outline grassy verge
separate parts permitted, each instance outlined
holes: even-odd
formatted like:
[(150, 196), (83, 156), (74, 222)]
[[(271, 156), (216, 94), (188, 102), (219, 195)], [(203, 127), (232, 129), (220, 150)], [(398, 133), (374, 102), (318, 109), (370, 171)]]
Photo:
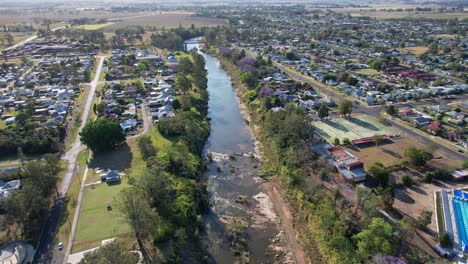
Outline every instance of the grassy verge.
[(66, 249), (70, 235), (73, 219), (76, 209), (76, 205), (80, 189), (81, 182), (85, 169), (87, 161), (89, 155), (89, 151), (87, 149), (80, 152), (77, 158), (77, 165), (80, 167), (73, 179), (68, 191), (65, 203), (66, 206), (62, 210), (59, 222), (59, 227), (57, 235), (57, 239), (63, 243)]
[(440, 192), (436, 192), (436, 203), (437, 209), (436, 213), (437, 221), (438, 225), (439, 233), (442, 233), (444, 230), (445, 232), (444, 220), (444, 216), (442, 210), (441, 194)]

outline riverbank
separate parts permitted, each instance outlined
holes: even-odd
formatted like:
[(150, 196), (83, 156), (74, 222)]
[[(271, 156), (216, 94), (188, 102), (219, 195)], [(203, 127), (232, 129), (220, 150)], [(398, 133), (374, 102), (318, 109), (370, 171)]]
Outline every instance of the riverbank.
[[(294, 211), (288, 201), (281, 185), (275, 178), (270, 178), (268, 179), (263, 179), (261, 183), (261, 188), (267, 195), (273, 204), (276, 213), (281, 220), (281, 227), (289, 246), (289, 250), (294, 257), (295, 262), (300, 264), (311, 263), (308, 257), (299, 241), (299, 235), (295, 228), (296, 224), (294, 220), (296, 217), (297, 212)], [(261, 137), (261, 128), (257, 122), (255, 113), (251, 112), (246, 102), (242, 99), (244, 93), (248, 91), (247, 87), (240, 82), (240, 73), (236, 66), (225, 58), (211, 53), (211, 55), (216, 56), (225, 70), (231, 78), (232, 84), (235, 89), (242, 116), (243, 116), (251, 129), (253, 142), (255, 147), (254, 150), (255, 155), (261, 162), (264, 166), (268, 164), (269, 160), (268, 154), (265, 150), (263, 143), (259, 140)]]

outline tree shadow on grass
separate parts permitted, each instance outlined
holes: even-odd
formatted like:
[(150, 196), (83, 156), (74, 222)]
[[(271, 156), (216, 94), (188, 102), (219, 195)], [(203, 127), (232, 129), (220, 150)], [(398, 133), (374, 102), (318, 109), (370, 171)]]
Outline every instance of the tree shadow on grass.
[(414, 204), (415, 202), (415, 200), (409, 196), (405, 190), (401, 189), (397, 189), (395, 192), (395, 199), (397, 199), (405, 203), (410, 204)]
[(398, 153), (395, 152), (391, 150), (383, 148), (382, 151), (385, 153), (390, 155), (394, 157), (394, 158), (401, 159), (404, 157)]
[(341, 124), (334, 122), (330, 120), (326, 120), (328, 121), (322, 121), (325, 123), (330, 126), (334, 128), (345, 132), (349, 132), (349, 131), (346, 127)]
[(91, 168), (109, 169), (123, 171), (131, 167), (131, 162), (133, 158), (133, 155), (129, 146), (126, 142), (119, 147), (113, 151), (102, 153), (98, 153), (93, 155), (92, 159), (88, 165), (90, 169)]
[(375, 131), (379, 131), (380, 129), (374, 125), (368, 122), (364, 121), (360, 119), (354, 118), (350, 118), (349, 121), (359, 126)]

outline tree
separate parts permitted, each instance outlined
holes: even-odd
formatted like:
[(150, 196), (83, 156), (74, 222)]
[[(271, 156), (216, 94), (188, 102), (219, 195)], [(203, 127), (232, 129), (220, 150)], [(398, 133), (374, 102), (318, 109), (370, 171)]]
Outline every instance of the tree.
[(85, 254), (83, 258), (80, 260), (79, 264), (93, 264), (97, 263), (106, 264), (117, 264), (138, 263), (138, 256), (134, 253), (129, 252), (125, 247), (122, 242), (115, 240), (111, 242), (102, 246), (95, 250)]
[(356, 189), (356, 193), (357, 201), (356, 207), (354, 213), (356, 213), (358, 209), (362, 209), (367, 201), (373, 197), (372, 191), (369, 188), (362, 186), (359, 185)]
[(334, 145), (336, 145), (336, 146), (340, 145), (340, 141), (339, 138), (335, 137), (334, 140)]
[(411, 176), (409, 175), (405, 175), (402, 177), (402, 181), (403, 185), (408, 187), (412, 185), (413, 184), (413, 180)]
[(138, 147), (142, 156), (143, 160), (146, 160), (156, 154), (156, 149), (153, 144), (150, 137), (147, 135), (142, 135), (137, 138), (138, 146)]
[(344, 138), (343, 140), (343, 144), (346, 145), (351, 145), (352, 143), (350, 139), (348, 138)]
[(372, 137), (373, 139), (373, 141), (376, 145), (377, 146), (381, 144), (384, 140), (384, 139), (381, 135), (377, 135), (377, 134)]
[(96, 105), (96, 113), (100, 116), (104, 115), (105, 111), (105, 104), (102, 102), (100, 102), (100, 103)]
[(188, 79), (186, 75), (182, 74), (179, 74), (177, 77), (176, 82), (176, 88), (185, 94), (192, 88), (192, 84), (190, 80), (191, 79)]
[(148, 198), (142, 190), (137, 188), (126, 188), (119, 193), (114, 202), (117, 209), (122, 218), (129, 224), (135, 236), (140, 249), (141, 250), (146, 261), (149, 262), (150, 258), (143, 244), (143, 239), (147, 238), (151, 232), (157, 220), (157, 214), (150, 206), (148, 202)]
[(373, 218), (372, 221), (366, 229), (364, 229), (359, 233), (353, 236), (353, 238), (357, 243), (358, 251), (363, 257), (368, 258), (379, 253), (386, 255), (393, 255), (395, 251), (394, 248), (394, 238), (392, 229), (391, 225), (387, 223), (381, 218)]
[(293, 52), (288, 52), (285, 54), (285, 58), (288, 60), (296, 60), (297, 57), (295, 53)]
[(432, 220), (432, 216), (433, 212), (432, 211), (424, 210), (423, 210), (417, 220), (417, 223), (418, 227), (423, 229), (426, 228), (427, 225), (431, 223)]
[(394, 198), (395, 196), (392, 188), (391, 187), (387, 187), (382, 191), (381, 196), (380, 195), (383, 205), (387, 208), (392, 208), (394, 202)]
[(329, 109), (326, 103), (322, 103), (320, 107), (317, 112), (318, 117), (322, 119), (328, 117), (329, 115)]
[(397, 224), (397, 229), (399, 230), (400, 234), (400, 249), (403, 243), (403, 242), (413, 238), (415, 234), (416, 230), (416, 228), (413, 220), (406, 216), (402, 216), (404, 217), (400, 219)]
[(352, 102), (349, 100), (345, 100), (341, 101), (338, 107), (339, 112), (344, 116), (350, 116), (352, 112), (353, 108)]
[(252, 89), (256, 87), (258, 79), (257, 81), (257, 79), (252, 72), (248, 71), (244, 71), (240, 76), (240, 81), (248, 86), (248, 88)]
[(406, 148), (404, 151), (404, 156), (405, 156), (410, 159), (409, 160), (412, 165), (417, 166), (424, 166), (431, 158), (432, 160), (432, 154), (427, 151), (423, 149), (419, 149), (411, 146), (411, 147)]
[(6, 38), (8, 45), (12, 45), (14, 43), (14, 39), (13, 35), (9, 34), (6, 34)]
[(125, 141), (125, 135), (122, 129), (117, 121), (112, 120), (105, 118), (98, 118), (94, 121), (90, 121), (85, 125), (80, 133), (80, 138), (82, 143), (88, 146), (92, 151), (97, 152), (102, 152), (109, 151), (115, 149), (117, 145)]
[(329, 176), (328, 171), (326, 168), (323, 168), (318, 171), (318, 175), (320, 179), (321, 183), (322, 186), (323, 184), (323, 182), (327, 180)]
[(382, 187), (386, 187), (388, 184), (389, 178), (389, 174), (388, 170), (383, 164), (379, 162), (376, 162), (370, 166), (368, 170), (372, 178), (375, 183)]
[(386, 110), (386, 113), (391, 116), (393, 116), (397, 114), (397, 111), (395, 107), (393, 106), (395, 105), (389, 105)]
[(85, 82), (89, 82), (91, 81), (90, 76), (91, 78), (91, 73), (89, 68), (87, 69), (85, 69), (84, 72), (84, 80)]
[(179, 61), (177, 66), (177, 70), (182, 73), (187, 74), (189, 74), (193, 72), (193, 64), (189, 57), (181, 57)]

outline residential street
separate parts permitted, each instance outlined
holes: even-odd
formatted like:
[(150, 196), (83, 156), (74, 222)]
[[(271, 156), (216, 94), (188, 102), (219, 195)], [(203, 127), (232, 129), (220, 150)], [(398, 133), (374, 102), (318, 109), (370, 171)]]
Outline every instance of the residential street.
[[(55, 263), (59, 264), (63, 263), (64, 257), (64, 251), (57, 251), (56, 244), (60, 241), (55, 241), (55, 236), (58, 226), (63, 203), (73, 178), (76, 165), (76, 160), (79, 152), (85, 148), (81, 143), (79, 136), (77, 136), (70, 150), (63, 155), (62, 159), (68, 163), (65, 175), (63, 176), (61, 185), (59, 189), (59, 197), (51, 211), (48, 222), (45, 226), (34, 259), (33, 263)], [(82, 121), (78, 131), (81, 131), (85, 124), (90, 111), (95, 93), (97, 88), (100, 75), (105, 57), (100, 56), (97, 66), (94, 80), (90, 84), (90, 91), (87, 98), (86, 98), (84, 111), (81, 119)]]
[[(445, 145), (440, 144), (436, 141), (432, 140), (428, 137), (423, 136), (415, 132), (414, 130), (401, 125), (392, 120), (387, 119), (387, 122), (397, 129), (403, 132), (403, 135), (414, 138), (428, 145), (436, 143), (438, 148), (444, 151), (448, 156), (444, 158), (453, 158), (461, 160), (467, 159), (468, 155), (453, 150)], [(280, 70), (289, 74), (291, 78), (299, 81), (308, 83), (318, 90), (318, 92), (336, 100), (342, 99), (345, 96), (334, 91), (325, 85), (318, 82), (313, 82), (307, 77), (301, 74), (297, 74), (287, 67), (274, 61), (274, 66)], [(381, 116), (379, 114), (385, 109), (385, 105), (371, 106), (363, 106), (362, 103), (358, 105), (354, 104), (353, 112), (355, 113), (364, 114), (375, 117)], [(412, 106), (435, 103), (434, 99), (427, 99), (429, 100), (417, 102), (411, 102)], [(454, 101), (438, 98), (437, 103), (442, 105), (446, 105)], [(396, 107), (404, 106), (409, 103), (402, 102), (393, 104)], [(466, 95), (462, 95), (461, 98), (466, 98)]]

